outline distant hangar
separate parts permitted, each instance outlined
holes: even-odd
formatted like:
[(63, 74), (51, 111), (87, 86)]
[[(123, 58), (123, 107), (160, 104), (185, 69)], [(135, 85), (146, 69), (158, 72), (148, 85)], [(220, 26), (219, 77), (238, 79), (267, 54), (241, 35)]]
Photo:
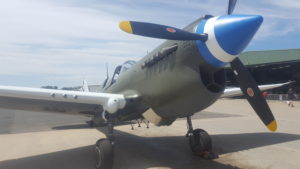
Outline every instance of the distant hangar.
[[(271, 92), (278, 93), (285, 93), (288, 88), (292, 87), (300, 94), (300, 49), (289, 49), (287, 50), (280, 50), (258, 51), (251, 51), (241, 54), (240, 59), (244, 63), (255, 79), (259, 85), (263, 84), (280, 83), (290, 81), (296, 81), (291, 86), (287, 86), (284, 88), (279, 89), (275, 89)], [(230, 67), (226, 67), (227, 81), (227, 86), (238, 86), (233, 73)]]

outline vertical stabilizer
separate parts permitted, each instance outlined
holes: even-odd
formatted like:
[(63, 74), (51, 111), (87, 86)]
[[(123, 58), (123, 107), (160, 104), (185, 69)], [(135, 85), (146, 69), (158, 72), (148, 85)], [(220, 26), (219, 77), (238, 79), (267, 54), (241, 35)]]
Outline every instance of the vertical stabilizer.
[(84, 92), (89, 92), (89, 89), (88, 84), (86, 80), (83, 80), (83, 84), (82, 89)]

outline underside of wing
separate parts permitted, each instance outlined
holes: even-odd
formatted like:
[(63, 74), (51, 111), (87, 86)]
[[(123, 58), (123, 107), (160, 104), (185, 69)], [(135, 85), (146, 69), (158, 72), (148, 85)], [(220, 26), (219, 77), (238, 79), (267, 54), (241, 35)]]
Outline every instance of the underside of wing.
[(45, 100), (29, 99), (10, 97), (0, 97), (0, 108), (11, 109), (23, 110), (34, 111), (41, 111), (58, 113), (77, 114), (81, 114), (92, 115), (97, 111), (101, 111), (103, 110), (102, 106), (94, 105), (96, 104), (85, 104), (79, 103), (63, 102), (49, 101)]
[(0, 108), (17, 109), (23, 110), (42, 111), (46, 111), (64, 113), (89, 114), (95, 111), (101, 111), (104, 109), (110, 113), (114, 113), (118, 110), (123, 108), (126, 103), (124, 96), (120, 94), (101, 93), (87, 92), (78, 91), (58, 90), (48, 89), (32, 88), (22, 87), (4, 86), (0, 86)]

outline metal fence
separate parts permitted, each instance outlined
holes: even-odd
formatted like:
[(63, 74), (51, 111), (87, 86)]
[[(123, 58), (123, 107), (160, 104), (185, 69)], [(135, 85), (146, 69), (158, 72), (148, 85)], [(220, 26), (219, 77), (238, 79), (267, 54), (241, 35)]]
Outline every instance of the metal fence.
[[(266, 98), (268, 100), (287, 100), (287, 94), (268, 94)], [(296, 100), (300, 101), (300, 94), (296, 94), (297, 98), (293, 99)]]

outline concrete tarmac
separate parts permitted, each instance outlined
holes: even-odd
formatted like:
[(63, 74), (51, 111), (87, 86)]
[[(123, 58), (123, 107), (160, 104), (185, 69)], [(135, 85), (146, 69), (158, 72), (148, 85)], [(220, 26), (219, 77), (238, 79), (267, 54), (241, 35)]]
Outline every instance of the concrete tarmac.
[[(193, 156), (189, 148), (188, 139), (184, 137), (186, 133), (186, 119), (178, 119), (172, 126), (158, 127), (151, 125), (149, 130), (143, 123), (139, 128), (136, 124), (133, 131), (128, 123), (116, 127), (115, 134), (116, 140), (114, 169), (146, 169), (150, 168), (163, 169), (180, 169), (184, 168), (195, 169), (235, 169), (239, 168), (252, 169), (296, 169), (300, 168), (300, 102), (295, 103), (295, 108), (288, 107), (284, 102), (274, 101), (268, 101), (278, 123), (278, 131), (274, 133), (269, 132), (245, 100), (233, 100), (221, 99), (209, 108), (194, 115), (193, 120), (194, 128), (203, 128), (212, 136), (214, 151), (220, 157), (213, 160), (206, 160)], [(101, 131), (104, 128), (88, 128), (84, 122), (90, 118), (79, 116), (0, 109), (0, 169), (94, 169), (94, 156), (93, 151), (95, 142), (104, 136)]]

